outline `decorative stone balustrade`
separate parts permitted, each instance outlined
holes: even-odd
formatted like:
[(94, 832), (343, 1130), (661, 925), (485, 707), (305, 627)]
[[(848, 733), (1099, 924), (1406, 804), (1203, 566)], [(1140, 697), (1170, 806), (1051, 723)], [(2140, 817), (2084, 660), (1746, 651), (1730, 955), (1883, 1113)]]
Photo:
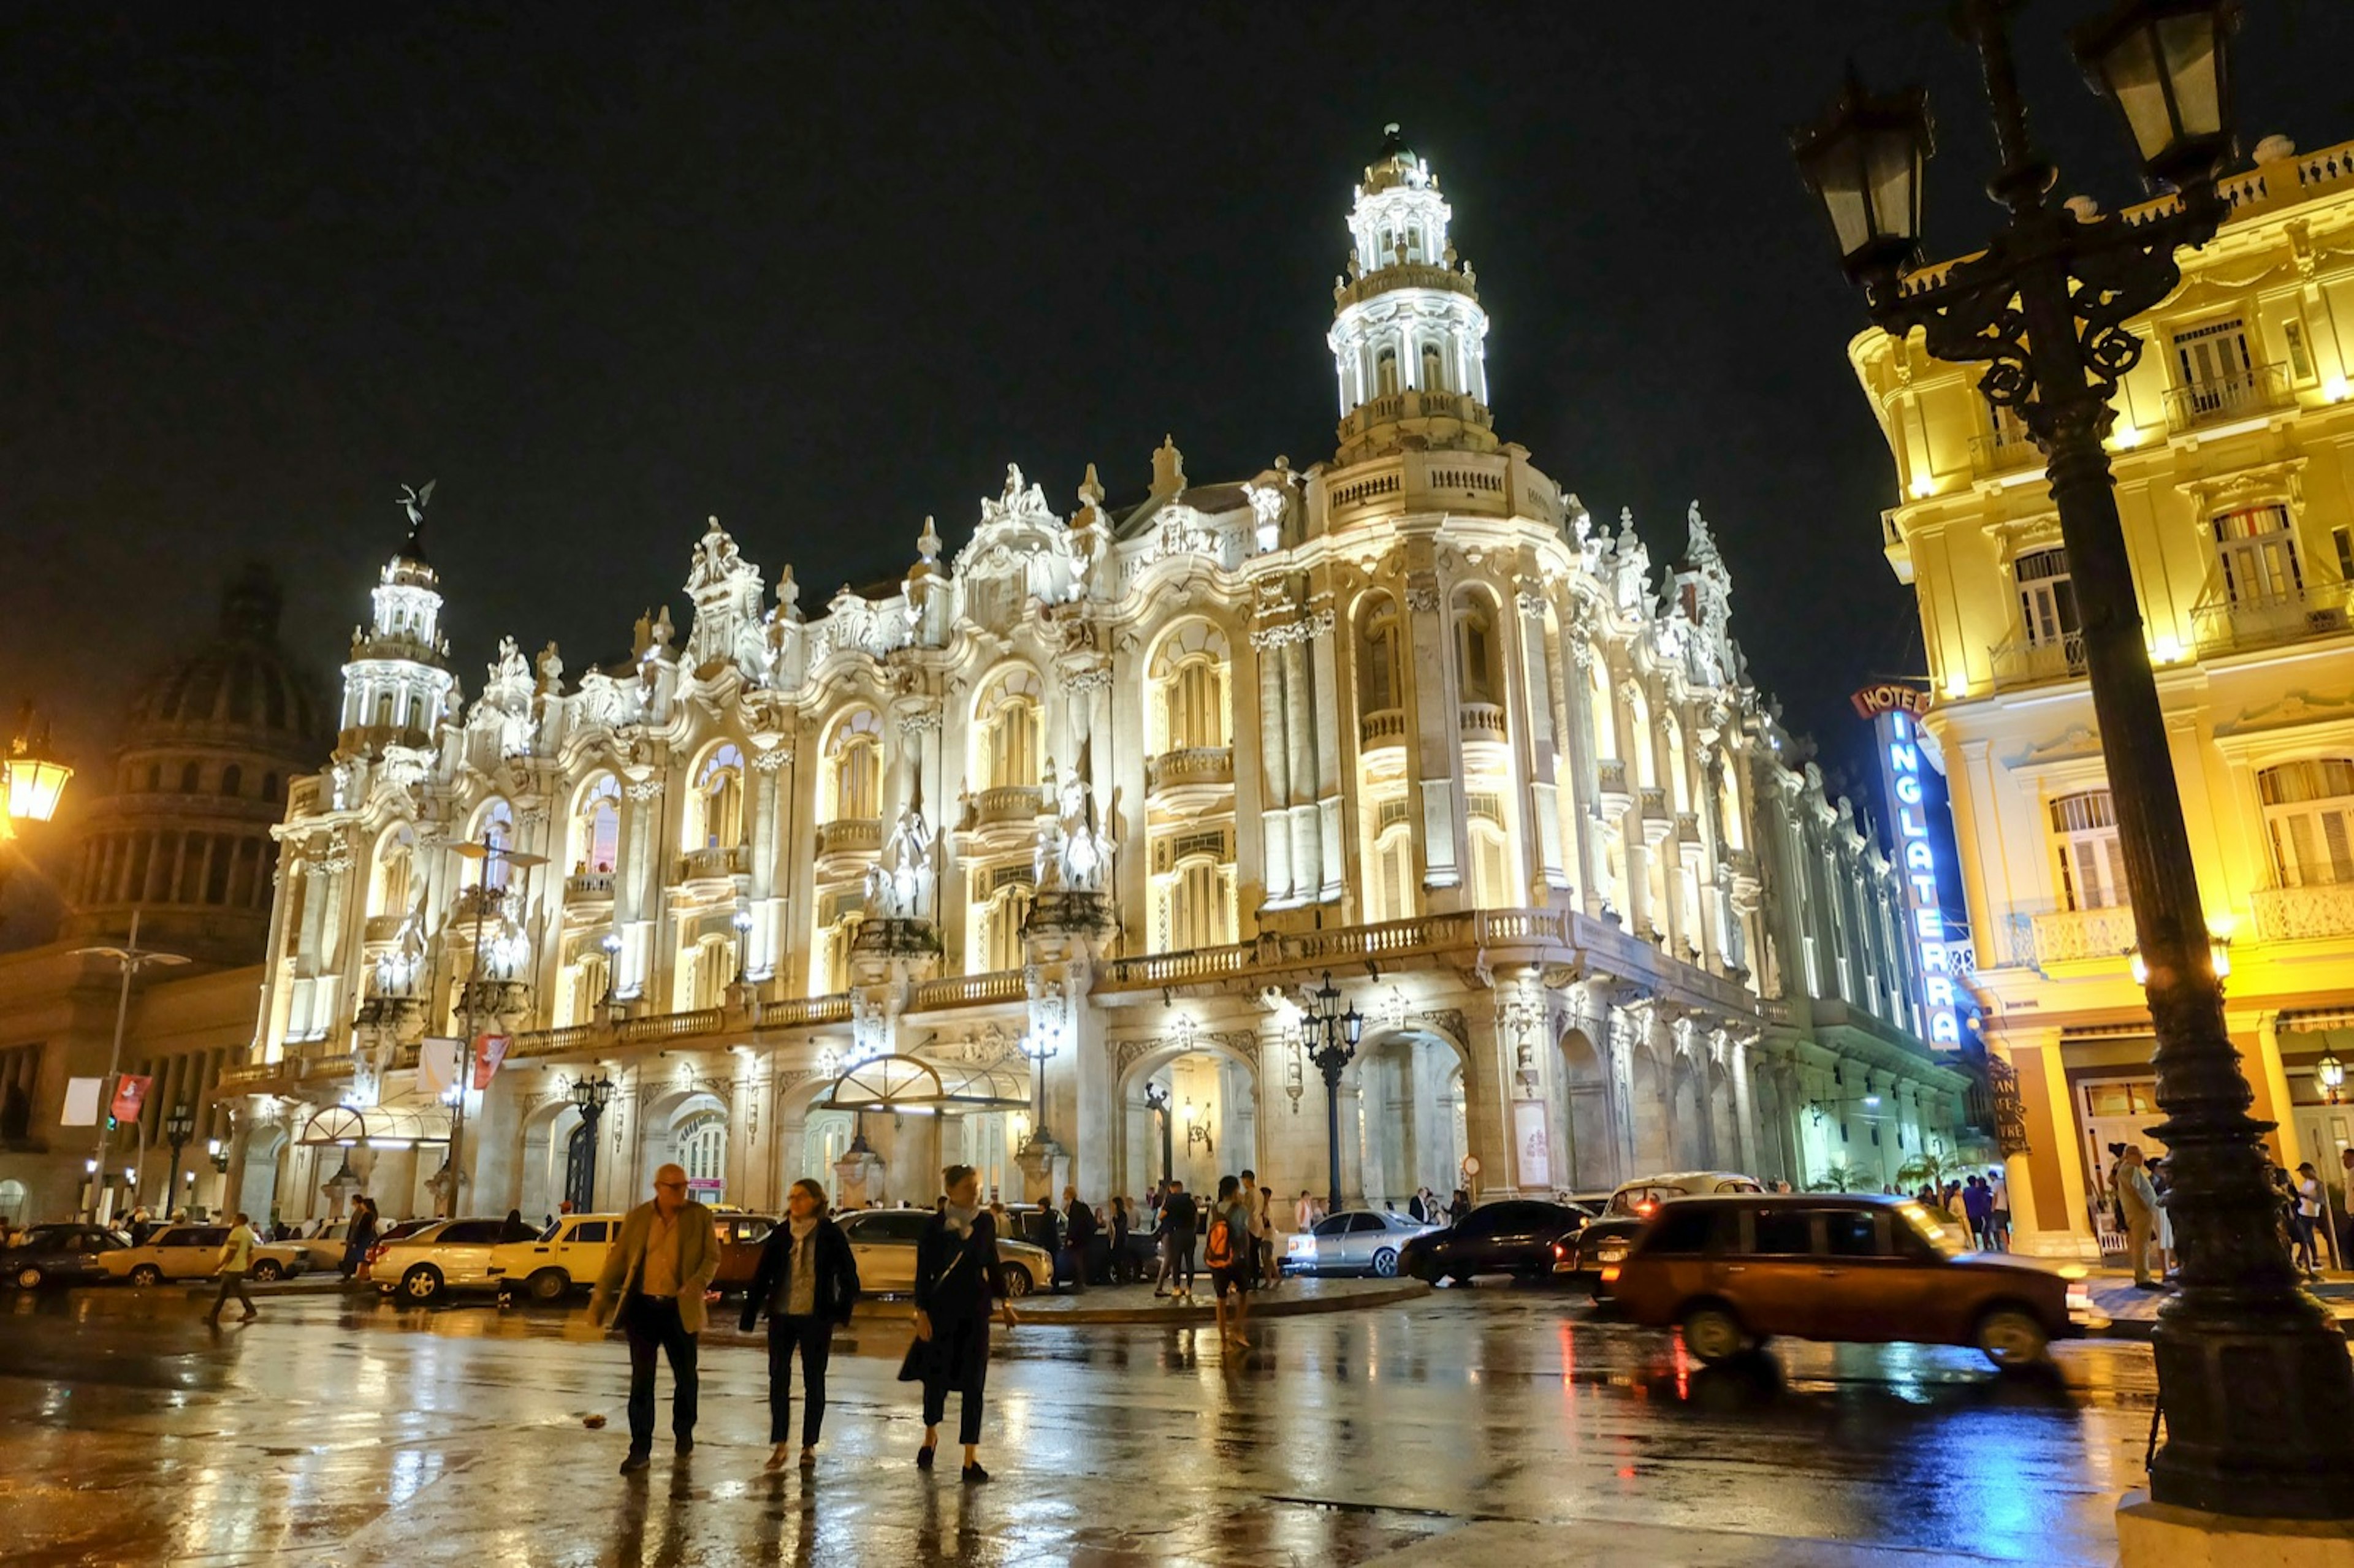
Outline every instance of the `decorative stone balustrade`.
[(994, 787), (979, 791), (971, 799), (971, 811), (967, 824), (977, 829), (997, 825), (1032, 824), (1041, 812), (1042, 791), (1039, 787), (1029, 785)]
[(1624, 814), (1633, 804), (1634, 797), (1629, 786), (1628, 770), (1624, 760), (1603, 758), (1597, 762), (1597, 803), (1605, 818), (1615, 819)]
[(1368, 751), (1388, 747), (1401, 747), (1405, 745), (1407, 728), (1405, 713), (1399, 709), (1385, 709), (1364, 715), (1360, 725), (1361, 748)]
[(1502, 741), (1506, 736), (1505, 711), (1500, 705), (1481, 703), (1465, 703), (1458, 705), (1458, 722), (1460, 732), (1467, 739)]
[(565, 880), (565, 895), (567, 904), (610, 901), (614, 894), (615, 874), (609, 872), (575, 873)]
[(711, 846), (687, 851), (678, 857), (675, 879), (682, 882), (714, 881), (748, 874), (750, 867), (750, 849), (745, 845)]
[(943, 978), (915, 985), (909, 1003), (909, 1011), (926, 1011), (1020, 1001), (1027, 997), (1027, 983), (1023, 970), (1013, 969)]
[(1193, 747), (1172, 750), (1147, 759), (1147, 793), (1156, 795), (1192, 789), (1230, 787), (1233, 782), (1233, 748), (1220, 747)]
[(821, 859), (840, 855), (872, 854), (879, 851), (883, 840), (880, 819), (840, 819), (819, 826), (816, 834), (816, 854)]

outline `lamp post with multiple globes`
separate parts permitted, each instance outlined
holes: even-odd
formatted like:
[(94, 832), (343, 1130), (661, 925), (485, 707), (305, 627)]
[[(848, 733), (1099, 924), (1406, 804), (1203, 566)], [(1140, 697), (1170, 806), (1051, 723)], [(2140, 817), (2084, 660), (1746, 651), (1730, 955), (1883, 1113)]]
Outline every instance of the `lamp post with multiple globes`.
[(1830, 119), (1792, 138), (1801, 174), (1827, 208), (1849, 278), (1862, 287), (1873, 322), (1901, 338), (1919, 329), (1933, 358), (1986, 366), (1978, 386), (1994, 407), (2011, 409), (2041, 449), (2083, 619), (2084, 656), (2114, 806), (2155, 1038), (2156, 1100), (2168, 1120), (2148, 1130), (2167, 1145), (2181, 1290), (2162, 1305), (2152, 1340), (2168, 1436), (2149, 1467), (2153, 1500), (2211, 1513), (2285, 1520), (2354, 1517), (2354, 1376), (2344, 1340), (2278, 1245), (2261, 1122), (2222, 1017), (2221, 964), (2208, 933), (2104, 440), (2114, 417), (2110, 400), (2145, 346), (2126, 323), (2168, 299), (2180, 281), (2176, 250), (2211, 240), (2227, 210), (2216, 180), (2234, 148), (2229, 44), (2238, 16), (2235, 0), (2127, 0), (2071, 37), (2093, 88), (2119, 107), (2159, 201), (2122, 215), (2051, 202), (2056, 172), (2032, 143), (2011, 58), (2008, 21), (2019, 0), (1960, 0), (1955, 25), (1979, 55), (2002, 165), (1987, 187), (2009, 216), (1982, 252), (1934, 271), (1917, 272), (1923, 167), (1933, 148), (1924, 92), (1871, 96), (1853, 76)]

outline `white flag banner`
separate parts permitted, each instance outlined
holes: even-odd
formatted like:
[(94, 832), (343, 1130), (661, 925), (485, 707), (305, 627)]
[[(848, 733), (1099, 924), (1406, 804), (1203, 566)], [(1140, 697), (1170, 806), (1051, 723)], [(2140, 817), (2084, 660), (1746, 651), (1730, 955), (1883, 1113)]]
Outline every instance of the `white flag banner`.
[(103, 1079), (96, 1077), (70, 1077), (68, 1081), (60, 1125), (74, 1127), (94, 1127), (97, 1123)]
[(437, 1100), (458, 1082), (458, 1063), (461, 1042), (453, 1038), (429, 1037), (422, 1041), (417, 1071), (417, 1092), (423, 1097)]

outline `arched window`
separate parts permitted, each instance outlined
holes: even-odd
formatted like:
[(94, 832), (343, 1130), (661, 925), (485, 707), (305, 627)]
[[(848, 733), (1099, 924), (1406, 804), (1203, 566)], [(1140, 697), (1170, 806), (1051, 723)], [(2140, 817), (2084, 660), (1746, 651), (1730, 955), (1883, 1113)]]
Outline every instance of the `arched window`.
[(737, 942), (728, 936), (710, 935), (697, 939), (687, 966), (685, 1005), (691, 1009), (710, 1009), (725, 1006), (727, 990), (737, 973)]
[(2053, 799), (2048, 810), (2058, 863), (2062, 907), (2072, 911), (2126, 906), (2130, 901), (2124, 876), (2120, 844), (2110, 791), (2105, 788)]
[(1421, 389), (1427, 391), (1441, 391), (1446, 390), (1442, 350), (1437, 343), (1426, 342), (1421, 349)]
[(1023, 932), (1034, 903), (1034, 890), (1030, 883), (1016, 876), (997, 885), (985, 902), (976, 907), (976, 968), (981, 971), (1003, 971), (1022, 969), (1027, 959)]
[(740, 751), (729, 743), (715, 750), (698, 773), (693, 803), (698, 819), (693, 825), (693, 840), (704, 848), (731, 848), (742, 843), (744, 791), (744, 769)]
[(1631, 759), (1635, 783), (1639, 787), (1656, 787), (1658, 783), (1656, 749), (1648, 702), (1639, 684), (1630, 681), (1628, 686), (1628, 725), (1626, 738), (1634, 754)]
[(1402, 821), (1382, 832), (1376, 842), (1370, 900), (1375, 922), (1412, 918), (1416, 912), (1411, 828)]
[(2354, 883), (2354, 759), (2331, 758), (2301, 760), (2262, 770), (2258, 781), (2277, 885), (2285, 888)]
[(480, 880), (481, 885), (495, 890), (504, 890), (508, 886), (512, 873), (509, 853), (514, 849), (514, 825), (511, 809), (504, 799), (493, 801), (480, 819), (473, 839), (486, 850)]
[(1167, 928), (1164, 945), (1166, 950), (1180, 951), (1224, 945), (1233, 940), (1231, 867), (1223, 867), (1208, 856), (1199, 856), (1179, 863), (1167, 885)]
[(1397, 352), (1394, 346), (1385, 346), (1379, 350), (1376, 358), (1376, 394), (1386, 397), (1399, 391), (1399, 370)]
[(1156, 754), (1185, 749), (1227, 747), (1230, 743), (1227, 695), (1228, 647), (1223, 633), (1207, 622), (1194, 621), (1170, 633), (1157, 647), (1151, 665), (1154, 700), (1151, 712), (1157, 732), (1151, 748)]
[(1387, 594), (1370, 595), (1359, 609), (1359, 695), (1361, 717), (1402, 708), (1401, 649), (1403, 630), (1395, 602)]
[(263, 800), (276, 804), (281, 800), (281, 783), (280, 776), (274, 772), (265, 774), (263, 785)]
[(830, 809), (823, 821), (878, 821), (882, 730), (880, 721), (872, 709), (861, 707), (851, 711), (836, 722), (825, 750)]
[(387, 833), (379, 842), (371, 884), (368, 912), (371, 917), (398, 916), (407, 914), (412, 898), (413, 840), (408, 829), (397, 829)]
[(677, 1162), (684, 1168), (689, 1182), (720, 1182), (725, 1181), (727, 1132), (726, 1115), (715, 1109), (696, 1113), (680, 1123), (673, 1137)]
[(1479, 594), (1466, 594), (1458, 599), (1455, 615), (1458, 693), (1462, 702), (1498, 705), (1500, 684), (1497, 671), (1497, 631), (1495, 613), (1490, 602)]
[(230, 764), (224, 768), (220, 778), (218, 793), (225, 798), (236, 798), (241, 795), (242, 773), (239, 765)]
[(144, 789), (148, 793), (160, 792), (162, 788), (162, 770), (160, 765), (151, 765), (146, 771)]
[(1000, 675), (986, 687), (975, 709), (976, 733), (981, 750), (979, 771), (989, 788), (1029, 787), (1038, 784), (1040, 774), (1040, 723), (1042, 687), (1034, 672), (1018, 668)]
[(376, 696), (374, 726), (380, 728), (389, 728), (394, 723), (394, 697), (390, 692), (379, 692)]
[(180, 777), (179, 791), (184, 794), (196, 794), (200, 788), (200, 768), (198, 763), (189, 762), (183, 767)]
[(615, 871), (618, 861), (620, 791), (617, 778), (605, 774), (590, 785), (579, 798), (570, 832), (570, 853), (575, 874), (609, 874)]

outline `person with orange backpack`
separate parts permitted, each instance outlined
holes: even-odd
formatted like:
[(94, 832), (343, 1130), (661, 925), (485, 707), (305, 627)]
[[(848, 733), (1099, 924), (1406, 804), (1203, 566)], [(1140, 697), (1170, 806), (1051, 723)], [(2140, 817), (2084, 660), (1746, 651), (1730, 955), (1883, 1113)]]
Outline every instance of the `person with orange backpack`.
[(1247, 1293), (1253, 1278), (1250, 1259), (1250, 1208), (1241, 1195), (1239, 1180), (1230, 1175), (1222, 1177), (1212, 1211), (1204, 1260), (1212, 1276), (1216, 1320), (1223, 1341), (1235, 1348), (1248, 1349), (1245, 1329)]

